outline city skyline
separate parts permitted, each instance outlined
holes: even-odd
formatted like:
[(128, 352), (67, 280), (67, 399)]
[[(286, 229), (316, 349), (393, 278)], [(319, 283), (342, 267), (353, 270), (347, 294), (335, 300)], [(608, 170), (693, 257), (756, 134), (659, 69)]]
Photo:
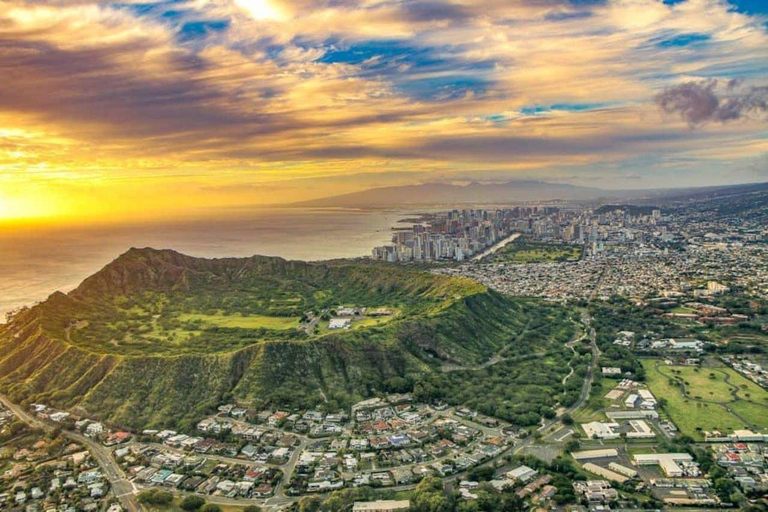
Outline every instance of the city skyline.
[(0, 3), (0, 64), (7, 72), (0, 88), (0, 222), (79, 223), (115, 219), (154, 220), (214, 209), (303, 201), (386, 186), (526, 179), (608, 189), (642, 189), (758, 182), (768, 179), (768, 147), (765, 136), (768, 69), (764, 66), (768, 9), (762, 1), (726, 0), (489, 1), (347, 2), (283, 0), (188, 0), (141, 2), (12, 0)]

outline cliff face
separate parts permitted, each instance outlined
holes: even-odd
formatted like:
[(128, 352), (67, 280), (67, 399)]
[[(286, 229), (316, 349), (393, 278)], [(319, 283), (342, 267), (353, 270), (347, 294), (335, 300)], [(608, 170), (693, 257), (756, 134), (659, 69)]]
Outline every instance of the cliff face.
[[(512, 338), (524, 314), (519, 304), (472, 283), (390, 266), (311, 264), (264, 257), (206, 260), (169, 251), (133, 250), (123, 255), (68, 294), (54, 293), (47, 301), (17, 315), (10, 324), (0, 327), (0, 389), (17, 401), (35, 401), (68, 408), (77, 407), (96, 417), (130, 427), (184, 426), (193, 423), (223, 401), (235, 399), (286, 406), (311, 406), (324, 400), (341, 407), (385, 389), (388, 378), (403, 377), (413, 380), (436, 370), (441, 361), (483, 361)], [(291, 335), (259, 330), (190, 326), (176, 320), (179, 314), (199, 308), (253, 308), (290, 307), (298, 311), (332, 303), (341, 304), (345, 300), (398, 306), (404, 314), (384, 325), (310, 336), (293, 328)], [(137, 323), (145, 347), (153, 348), (154, 331), (167, 316), (169, 337), (159, 354), (157, 350), (125, 349), (140, 336), (130, 332), (124, 340), (116, 338)], [(206, 350), (184, 351), (175, 336), (185, 335), (187, 330), (193, 331)], [(215, 345), (223, 337), (247, 340), (219, 347)]]

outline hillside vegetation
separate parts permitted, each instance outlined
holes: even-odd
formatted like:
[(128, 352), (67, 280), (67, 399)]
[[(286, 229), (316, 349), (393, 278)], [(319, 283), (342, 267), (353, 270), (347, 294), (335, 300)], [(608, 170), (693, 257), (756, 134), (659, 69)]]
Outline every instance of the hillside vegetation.
[[(62, 407), (76, 407), (103, 419), (130, 427), (181, 426), (193, 422), (222, 402), (235, 399), (256, 405), (307, 407), (323, 403), (331, 410), (381, 392), (413, 389), (431, 376), (442, 375), (444, 365), (473, 367), (503, 353), (507, 365), (517, 356), (534, 355), (541, 349), (554, 361), (571, 331), (565, 313), (557, 307), (505, 297), (469, 280), (438, 276), (405, 267), (364, 262), (305, 263), (265, 257), (207, 260), (154, 249), (131, 249), (68, 294), (54, 293), (47, 301), (16, 315), (10, 324), (0, 327), (0, 389), (18, 401), (39, 401)], [(391, 309), (398, 314), (382, 323), (368, 322), (347, 331), (300, 329), (299, 319), (307, 312), (322, 313), (340, 305)], [(556, 405), (551, 392), (535, 406), (537, 411)], [(450, 374), (450, 386), (473, 375), (460, 373)], [(467, 397), (449, 393), (442, 398), (460, 403)], [(558, 369), (549, 380), (556, 382), (561, 373)], [(527, 388), (529, 396), (541, 388)]]

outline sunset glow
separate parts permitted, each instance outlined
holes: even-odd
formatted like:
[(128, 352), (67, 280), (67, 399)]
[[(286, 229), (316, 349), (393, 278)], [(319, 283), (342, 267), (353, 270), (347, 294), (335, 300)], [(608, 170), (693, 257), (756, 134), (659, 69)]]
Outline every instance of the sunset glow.
[(41, 3), (29, 0), (0, 0), (0, 66), (6, 71), (0, 87), (0, 217), (149, 217), (203, 207), (278, 204), (383, 186), (458, 180), (537, 179), (608, 188), (673, 187), (695, 179), (702, 184), (764, 181), (768, 173), (766, 133), (766, 9), (762, 2), (714, 0), (628, 0), (584, 1), (331, 2), (296, 0), (189, 0), (146, 3), (93, 0)]

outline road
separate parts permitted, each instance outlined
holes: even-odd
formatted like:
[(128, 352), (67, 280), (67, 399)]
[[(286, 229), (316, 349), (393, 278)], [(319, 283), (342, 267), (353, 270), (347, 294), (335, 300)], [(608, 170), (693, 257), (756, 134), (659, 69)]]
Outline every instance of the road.
[[(104, 475), (110, 483), (113, 491), (124, 509), (130, 512), (139, 512), (145, 510), (136, 499), (134, 493), (136, 489), (130, 481), (128, 481), (121, 469), (106, 448), (79, 433), (63, 430), (62, 435), (86, 446), (99, 465)], [(24, 409), (10, 401), (6, 396), (0, 394), (0, 401), (21, 420), (32, 426), (49, 432), (55, 430), (53, 426), (27, 413)]]
[(514, 233), (505, 239), (497, 243), (486, 250), (478, 254), (471, 258), (471, 261), (478, 261), (487, 256), (494, 253), (516, 239), (522, 235), (519, 233)]
[(595, 285), (594, 289), (590, 295), (589, 300), (591, 301), (595, 300), (599, 293), (602, 284), (605, 278), (610, 274), (611, 270), (611, 266), (608, 264), (606, 264)]
[(592, 361), (588, 369), (587, 376), (584, 383), (579, 399), (566, 410), (568, 414), (572, 413), (582, 406), (583, 406), (590, 395), (598, 360), (601, 354), (596, 342), (596, 332), (594, 328), (590, 326), (591, 322), (591, 317), (585, 312), (582, 317), (585, 327), (590, 329), (589, 334), (591, 350), (592, 350)]
[(478, 371), (502, 362), (515, 362), (546, 357), (546, 356), (552, 352), (544, 351), (540, 351), (535, 353), (514, 357), (504, 357), (500, 354), (509, 347), (505, 347), (500, 352), (496, 354), (489, 360), (482, 364), (465, 366), (448, 364), (442, 366), (442, 372), (447, 373), (461, 371)]
[[(549, 431), (559, 420), (566, 413), (570, 415), (583, 406), (589, 398), (599, 358), (601, 354), (596, 342), (596, 331), (591, 325), (591, 316), (586, 312), (582, 312), (581, 321), (585, 329), (589, 329), (589, 336), (592, 355), (592, 360), (585, 378), (579, 398), (572, 405), (565, 409), (561, 409), (557, 419), (543, 424), (538, 430), (541, 432), (549, 432), (545, 439), (549, 442), (560, 442), (568, 438), (573, 432), (573, 428), (569, 427), (563, 426), (555, 430)], [(579, 341), (583, 339), (584, 336), (580, 336)]]
[[(136, 498), (137, 488), (128, 480), (108, 449), (94, 441), (76, 432), (62, 431), (63, 435), (86, 446), (98, 463), (124, 509), (130, 512), (139, 512), (144, 510)], [(285, 487), (290, 480), (301, 454), (311, 440), (304, 436), (297, 436), (301, 443), (294, 448), (291, 458), (282, 468), (284, 475), (277, 487), (274, 496), (265, 500), (247, 500), (240, 498), (236, 499), (219, 496), (204, 496), (208, 502), (228, 506), (236, 505), (241, 506), (251, 503), (258, 503), (267, 510), (279, 510), (295, 502), (298, 498), (285, 495)], [(590, 328), (591, 318), (585, 312), (582, 316), (582, 322), (589, 333), (593, 358), (579, 399), (565, 411), (571, 413), (583, 406), (589, 396), (600, 352), (596, 344), (596, 334), (594, 328)], [(22, 420), (33, 426), (49, 431), (53, 430), (53, 426), (29, 414), (4, 396), (0, 394), (0, 401)], [(517, 454), (537, 441), (536, 436), (530, 436), (518, 443), (507, 447), (495, 457), (483, 463), (478, 467), (494, 465), (507, 453)], [(475, 424), (450, 412), (434, 411), (436, 415), (453, 419), (480, 429), (487, 436), (497, 435), (497, 430)], [(539, 432), (551, 431), (559, 422), (559, 418), (543, 422)], [(549, 434), (550, 438), (556, 434), (562, 435), (563, 439), (553, 439), (557, 443), (568, 437), (572, 429), (568, 428), (561, 428)], [(470, 470), (466, 470), (445, 478), (446, 483), (455, 481), (465, 476)], [(223, 461), (248, 465), (249, 461), (224, 457), (212, 457)], [(415, 484), (408, 484), (387, 488), (394, 491), (414, 489)], [(481, 366), (493, 364), (504, 359), (500, 357)], [(164, 450), (170, 447), (162, 446)]]
[[(574, 356), (578, 355), (574, 347), (577, 343), (581, 342), (587, 335), (585, 330), (584, 332), (575, 332), (571, 340), (566, 345), (572, 352)], [(570, 370), (568, 374), (562, 379), (563, 392), (565, 395), (566, 389), (566, 385), (568, 380), (575, 372), (575, 370), (569, 361), (568, 365)], [(569, 320), (576, 325), (576, 322), (571, 319)], [(582, 321), (584, 321), (584, 316), (582, 316)], [(587, 326), (585, 323), (584, 325), (585, 329)]]

